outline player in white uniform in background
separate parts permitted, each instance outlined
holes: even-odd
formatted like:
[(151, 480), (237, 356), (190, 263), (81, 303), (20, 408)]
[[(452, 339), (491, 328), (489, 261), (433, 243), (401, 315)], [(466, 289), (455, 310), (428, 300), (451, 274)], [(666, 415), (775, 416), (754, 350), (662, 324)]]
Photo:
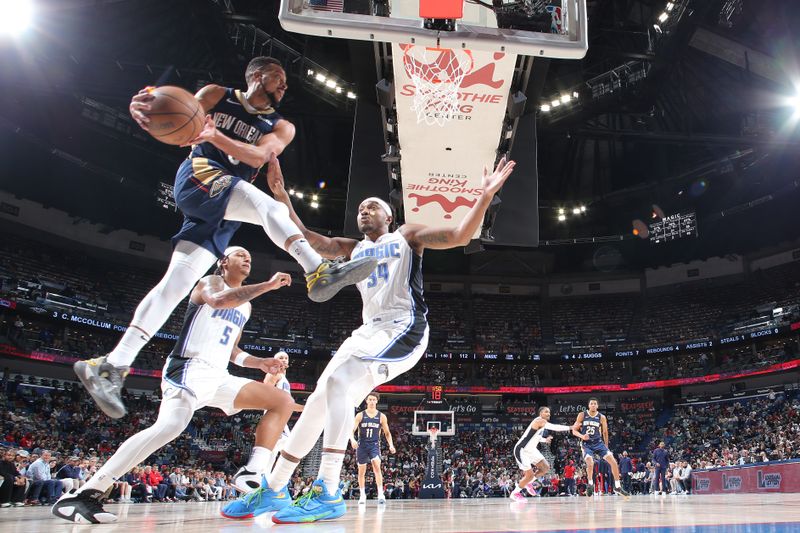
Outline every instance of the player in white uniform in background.
[(294, 403), (290, 395), (271, 385), (230, 375), (227, 370), (229, 361), (243, 367), (260, 369), (268, 373), (282, 372), (284, 363), (276, 359), (253, 357), (238, 347), (242, 329), (251, 314), (251, 300), (265, 293), (291, 284), (291, 275), (276, 273), (270, 281), (246, 286), (241, 285), (251, 271), (251, 255), (242, 247), (228, 247), (218, 265), (219, 274), (202, 278), (192, 290), (181, 335), (166, 362), (162, 375), (162, 401), (157, 419), (153, 425), (127, 439), (97, 473), (81, 488), (62, 497), (51, 509), (55, 516), (78, 523), (107, 523), (116, 521), (116, 516), (104, 510), (102, 504), (105, 492), (115, 481), (159, 449), (179, 436), (189, 424), (195, 411), (206, 406), (217, 407), (230, 416), (243, 409), (266, 410), (256, 430), (256, 445), (272, 451), (292, 412)]
[[(493, 173), (485, 168), (482, 180), (483, 193), (457, 228), (443, 229), (407, 224), (390, 233), (393, 217), (390, 205), (378, 198), (368, 198), (359, 205), (357, 223), (365, 239), (329, 238), (306, 229), (291, 206), (277, 159), (271, 158), (267, 180), (276, 199), (289, 207), (291, 217), (313, 248), (324, 257), (376, 257), (378, 265), (369, 277), (356, 284), (363, 301), (363, 323), (339, 348), (320, 377), (274, 468), (260, 494), (258, 505), (261, 512), (277, 511), (271, 519), (276, 523), (312, 522), (337, 518), (345, 513), (346, 507), (340, 491), (340, 478), (343, 459), (352, 430), (354, 407), (360, 404), (370, 391), (411, 369), (424, 354), (428, 340), (427, 308), (423, 298), (422, 253), (425, 248), (448, 249), (466, 245), (479, 229), (491, 200), (513, 170), (515, 164), (502, 159)], [(290, 507), (277, 509), (287, 493), (286, 485), (299, 462), (313, 447), (324, 428), (322, 455), (318, 477), (310, 490)], [(225, 513), (245, 515), (253, 512), (242, 498), (226, 506)]]
[[(259, 488), (262, 483), (262, 477), (270, 471), (278, 455), (290, 433), (290, 429), (287, 423), (272, 451), (262, 446), (254, 445), (248, 463), (237, 471), (233, 478), (233, 482), (237, 489), (244, 493), (249, 493)], [(264, 379), (264, 383), (284, 391), (291, 396), (291, 387), (286, 375), (289, 365), (289, 355), (284, 351), (280, 351), (275, 354), (274, 358), (283, 364), (284, 371), (272, 373), (267, 373)], [(302, 412), (303, 406), (295, 402), (293, 412)], [(256, 435), (256, 442), (264, 441)]]
[(552, 437), (544, 437), (544, 431), (566, 432), (570, 431), (584, 440), (589, 437), (581, 436), (573, 426), (554, 424), (549, 422), (551, 414), (548, 407), (544, 406), (539, 408), (538, 417), (533, 420), (516, 444), (513, 450), (515, 459), (519, 467), (523, 472), (523, 476), (515, 487), (510, 496), (512, 500), (520, 502), (527, 501), (521, 491), (526, 488), (530, 495), (535, 495), (535, 489), (529, 484), (536, 478), (541, 478), (549, 471), (550, 465), (538, 449), (538, 445), (543, 441), (549, 441)]

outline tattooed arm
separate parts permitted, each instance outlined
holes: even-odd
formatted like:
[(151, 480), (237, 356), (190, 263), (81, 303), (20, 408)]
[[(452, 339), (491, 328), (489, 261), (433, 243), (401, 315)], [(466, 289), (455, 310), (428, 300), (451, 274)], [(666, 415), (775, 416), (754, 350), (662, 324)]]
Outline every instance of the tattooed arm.
[(291, 275), (278, 272), (269, 281), (233, 288), (225, 289), (223, 278), (217, 275), (212, 275), (201, 279), (194, 288), (189, 299), (196, 304), (206, 304), (215, 309), (235, 308), (265, 293), (291, 284)]
[(275, 199), (288, 207), (290, 218), (298, 227), (311, 246), (321, 255), (326, 258), (331, 259), (342, 256), (349, 258), (358, 241), (352, 239), (335, 237), (329, 238), (306, 228), (294, 210), (289, 196), (285, 188), (284, 180), (278, 159), (274, 155), (270, 158), (267, 174), (267, 181)]
[(458, 227), (449, 229), (431, 228), (422, 225), (410, 224), (402, 226), (400, 230), (415, 252), (419, 254), (424, 248), (439, 249), (447, 249), (467, 245), (480, 226), (493, 197), (497, 193), (513, 170), (515, 163), (502, 158), (493, 173), (489, 174), (488, 168), (484, 168), (482, 181), (483, 193), (469, 212), (461, 222)]

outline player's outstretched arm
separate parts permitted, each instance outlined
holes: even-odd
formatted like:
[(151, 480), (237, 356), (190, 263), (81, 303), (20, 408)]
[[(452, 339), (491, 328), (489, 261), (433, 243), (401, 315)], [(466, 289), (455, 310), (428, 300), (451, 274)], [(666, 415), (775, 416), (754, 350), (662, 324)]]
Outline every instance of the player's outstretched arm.
[(272, 156), (269, 161), (269, 165), (267, 173), (267, 181), (275, 199), (288, 207), (291, 219), (299, 228), (310, 245), (322, 256), (329, 259), (333, 259), (341, 256), (349, 258), (357, 243), (355, 239), (341, 238), (329, 238), (306, 228), (293, 208), (290, 198), (286, 190), (282, 171), (277, 157)]
[(609, 439), (608, 426), (607, 419), (605, 415), (601, 415), (601, 419), (602, 435), (606, 447), (608, 447), (609, 443)]
[(285, 273), (277, 272), (269, 281), (245, 286), (226, 289), (222, 276), (212, 275), (201, 279), (192, 291), (190, 298), (193, 303), (209, 305), (213, 309), (235, 308), (259, 296), (282, 287), (291, 285), (291, 276)]
[(461, 222), (458, 227), (449, 229), (434, 228), (413, 224), (406, 224), (399, 229), (415, 251), (419, 253), (425, 248), (438, 249), (447, 249), (467, 245), (480, 226), (493, 197), (498, 192), (514, 169), (515, 161), (507, 161), (504, 156), (498, 164), (494, 172), (490, 173), (488, 168), (484, 167), (482, 182), (483, 193), (469, 212)]
[(388, 444), (390, 453), (392, 454), (397, 453), (393, 443), (393, 440), (388, 423), (388, 419), (385, 414), (381, 414), (381, 426)]

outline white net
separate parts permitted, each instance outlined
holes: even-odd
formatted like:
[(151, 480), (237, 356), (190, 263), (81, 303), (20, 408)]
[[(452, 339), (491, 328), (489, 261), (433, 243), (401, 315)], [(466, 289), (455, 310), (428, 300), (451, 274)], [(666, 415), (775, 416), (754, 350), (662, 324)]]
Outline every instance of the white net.
[(418, 123), (442, 126), (449, 121), (458, 110), (458, 91), (465, 76), (472, 70), (473, 63), (471, 51), (467, 50), (437, 48), (409, 45), (400, 45), (404, 48), (403, 61), (405, 70), (415, 87), (412, 110), (416, 112)]

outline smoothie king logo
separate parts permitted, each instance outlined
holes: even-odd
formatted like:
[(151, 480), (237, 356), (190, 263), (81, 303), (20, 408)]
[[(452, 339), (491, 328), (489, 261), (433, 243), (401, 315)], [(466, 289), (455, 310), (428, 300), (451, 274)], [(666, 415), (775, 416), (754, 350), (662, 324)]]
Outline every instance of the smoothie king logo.
[[(482, 187), (471, 187), (466, 176), (458, 174), (448, 174), (431, 172), (424, 183), (410, 183), (406, 185), (406, 190), (413, 191), (408, 194), (408, 198), (416, 201), (412, 211), (417, 212), (423, 207), (429, 204), (438, 204), (444, 212), (443, 219), (452, 219), (452, 214), (457, 208), (462, 207), (472, 208), (483, 191)], [(455, 194), (454, 198), (448, 197)]]

